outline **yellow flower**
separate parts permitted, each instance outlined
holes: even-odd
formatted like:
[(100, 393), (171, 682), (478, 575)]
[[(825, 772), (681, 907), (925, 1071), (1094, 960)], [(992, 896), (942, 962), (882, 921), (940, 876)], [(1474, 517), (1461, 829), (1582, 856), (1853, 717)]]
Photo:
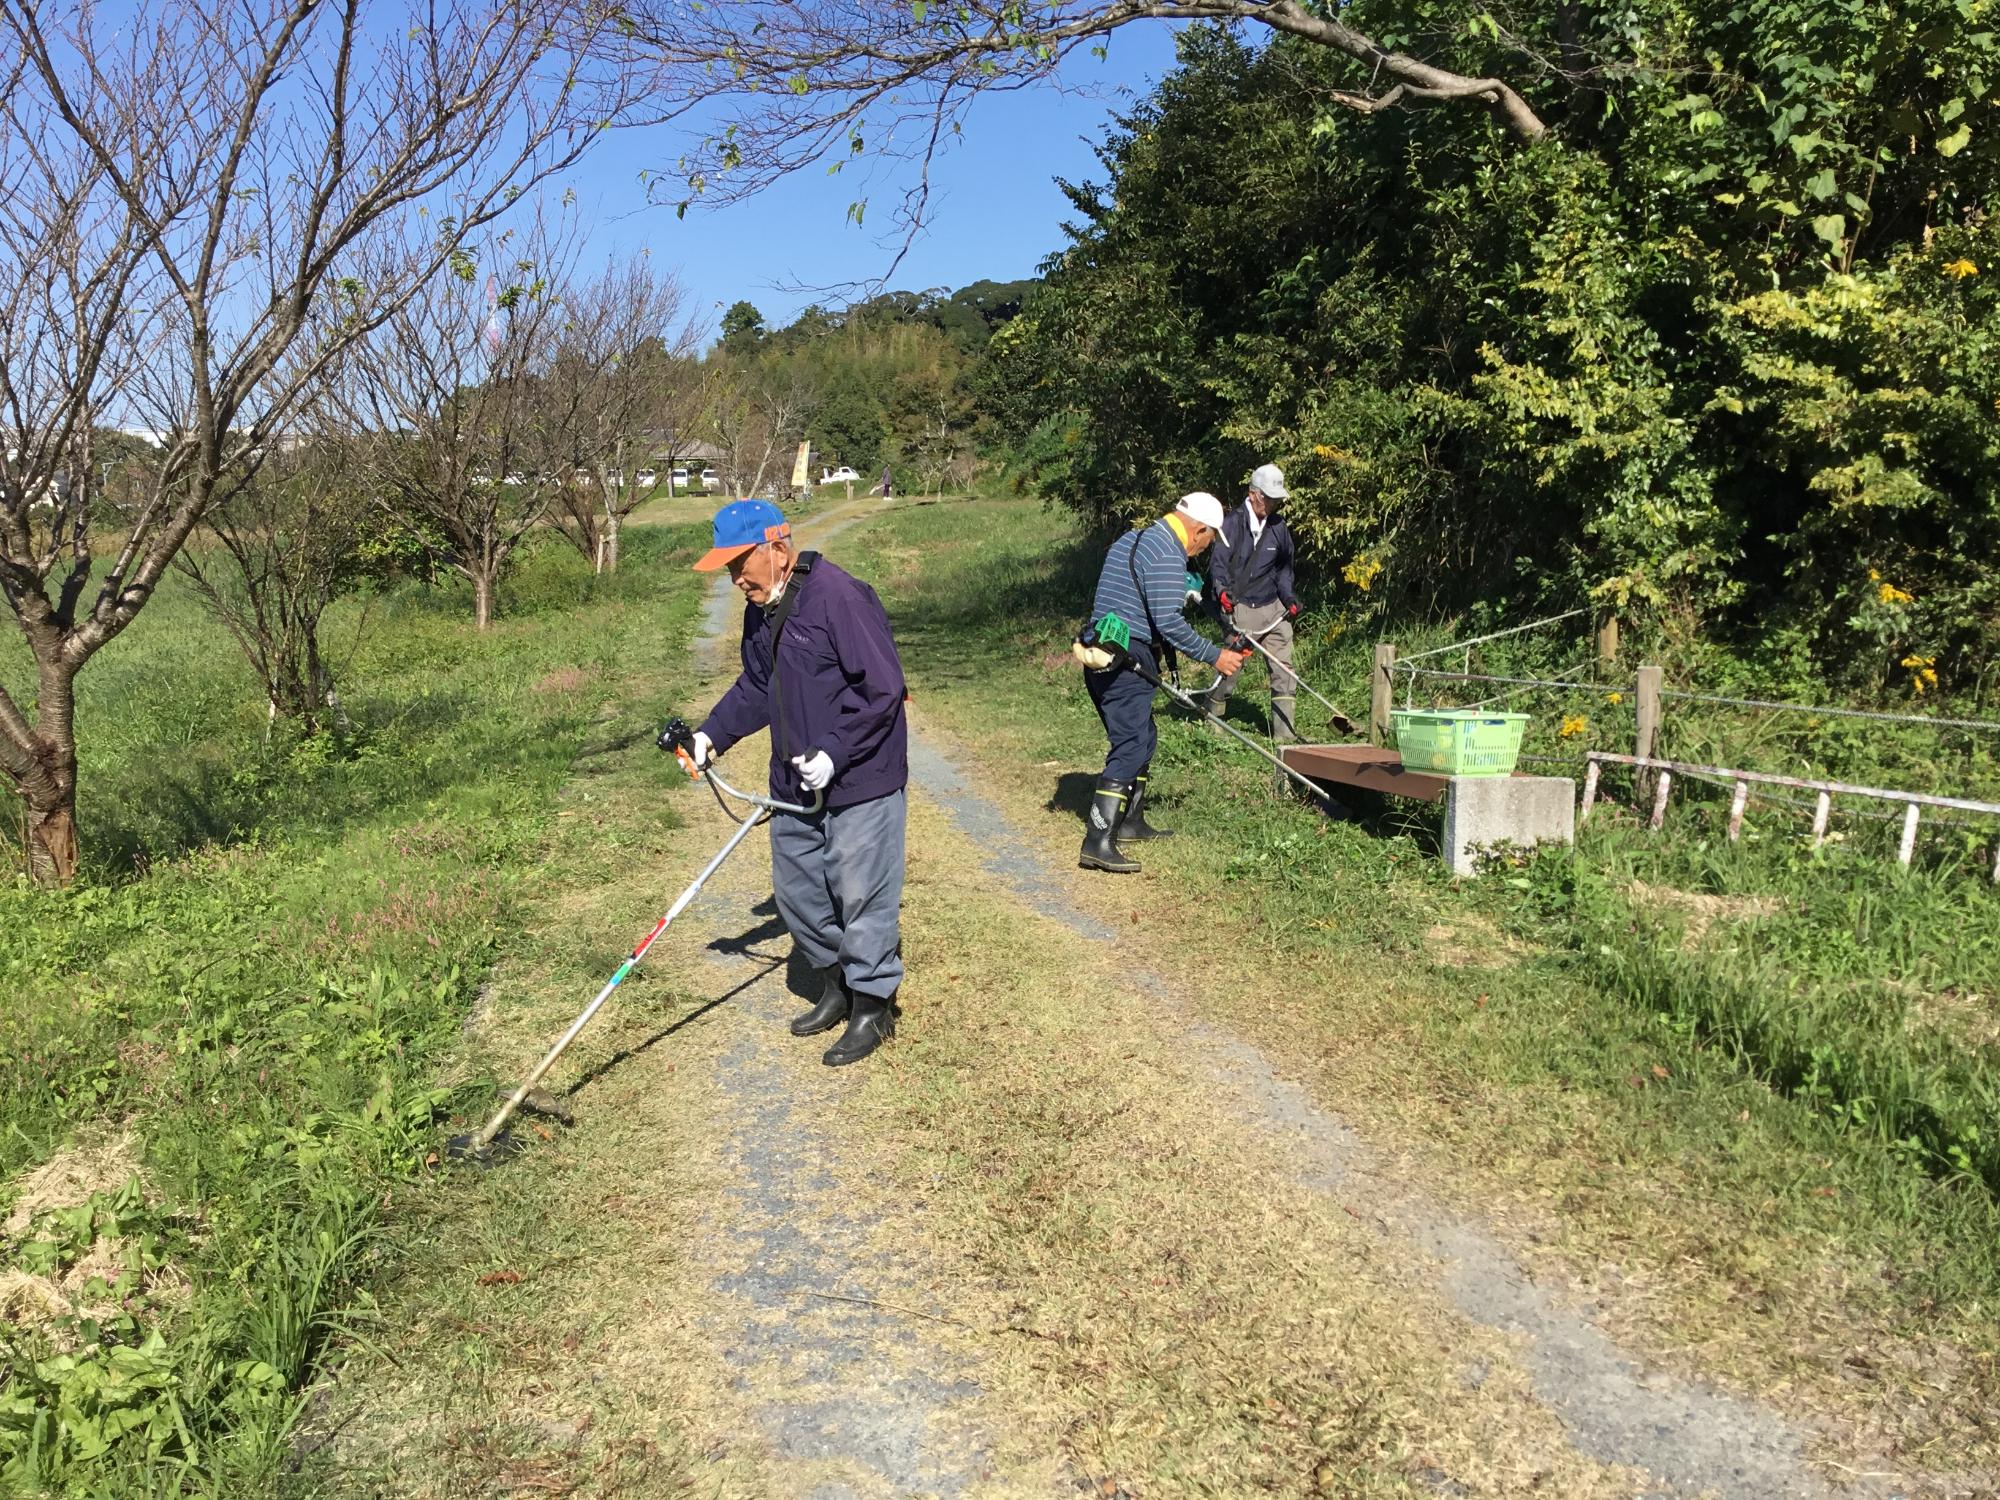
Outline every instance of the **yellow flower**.
[(1878, 585), (1878, 598), (1882, 604), (1902, 604), (1912, 602), (1915, 596), (1885, 581)]
[(1609, 705), (1616, 706), (1620, 704), (1624, 701), (1624, 696), (1622, 692), (1614, 691), (1605, 695), (1604, 701)]
[(1313, 449), (1314, 456), (1324, 460), (1329, 460), (1339, 456), (1339, 450), (1331, 445), (1321, 444), (1316, 444)]
[(1585, 733), (1588, 729), (1588, 720), (1584, 715), (1565, 715), (1560, 728), (1560, 737), (1567, 739)]
[(1912, 672), (1912, 684), (1916, 692), (1921, 695), (1935, 688), (1938, 680), (1933, 656), (1921, 656), (1913, 654), (1901, 659), (1899, 664)]
[(1962, 257), (1944, 265), (1942, 269), (1944, 273), (1957, 279), (1963, 279), (1978, 274), (1980, 268), (1969, 259)]
[(1870, 582), (1878, 581), (1880, 577), (1879, 571), (1875, 568), (1871, 567), (1868, 571), (1868, 578)]
[(1364, 554), (1351, 560), (1342, 570), (1342, 577), (1364, 593), (1369, 590), (1373, 581), (1382, 570), (1383, 565), (1379, 559)]

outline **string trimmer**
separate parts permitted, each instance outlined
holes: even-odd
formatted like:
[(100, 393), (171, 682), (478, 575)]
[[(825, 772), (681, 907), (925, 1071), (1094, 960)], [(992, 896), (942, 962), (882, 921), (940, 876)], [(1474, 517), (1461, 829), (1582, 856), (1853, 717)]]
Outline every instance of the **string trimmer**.
[[(1141, 664), (1130, 652), (1130, 627), (1113, 611), (1085, 627), (1077, 638), (1072, 654), (1091, 670), (1109, 670), (1121, 664), (1136, 672), (1140, 678), (1253, 751), (1299, 785), (1318, 802), (1325, 803), (1327, 794), (1317, 783), (1295, 770), (1257, 740), (1237, 729), (1207, 706), (1207, 687), (1193, 696)], [(1242, 649), (1233, 640), (1229, 649)]]
[(1280, 671), (1289, 675), (1293, 681), (1328, 710), (1333, 728), (1343, 734), (1354, 735), (1360, 732), (1359, 726), (1336, 705), (1313, 687), (1292, 667), (1281, 662), (1263, 643), (1261, 637), (1275, 629), (1279, 621), (1275, 621), (1263, 631), (1253, 634), (1233, 625), (1230, 620), (1228, 606), (1219, 606), (1216, 617), (1228, 637), (1226, 644), (1232, 649), (1252, 648), (1266, 659), (1272, 670), (1274, 683)]
[[(614, 973), (608, 982), (516, 1089), (480, 1130), (455, 1137), (446, 1144), (446, 1159), (488, 1165), (512, 1156), (519, 1146), (505, 1129), (509, 1120), (536, 1089), (540, 1081), (662, 935), (755, 827), (777, 812), (816, 815), (824, 803), (823, 793), (815, 793), (811, 806), (794, 804), (742, 791), (723, 781), (712, 765), (701, 769), (695, 765), (693, 732), (678, 718), (669, 721), (656, 741), (661, 750), (673, 753), (692, 779), (707, 779), (725, 813), (740, 826)], [(739, 817), (729, 806), (724, 794), (759, 809), (752, 816)]]

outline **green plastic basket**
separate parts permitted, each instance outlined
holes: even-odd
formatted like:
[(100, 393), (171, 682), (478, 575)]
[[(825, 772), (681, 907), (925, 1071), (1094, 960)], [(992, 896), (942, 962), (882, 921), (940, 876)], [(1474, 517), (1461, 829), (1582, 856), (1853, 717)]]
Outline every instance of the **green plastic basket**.
[(1463, 776), (1509, 775), (1515, 767), (1529, 715), (1481, 710), (1391, 710), (1394, 734), (1404, 767)]

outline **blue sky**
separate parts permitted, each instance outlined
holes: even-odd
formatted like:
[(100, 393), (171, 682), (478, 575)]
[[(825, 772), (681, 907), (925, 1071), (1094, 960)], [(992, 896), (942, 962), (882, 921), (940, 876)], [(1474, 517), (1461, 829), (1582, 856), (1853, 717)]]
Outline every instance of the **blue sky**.
[[(713, 329), (722, 308), (741, 297), (754, 302), (776, 328), (809, 302), (837, 300), (791, 289), (863, 282), (881, 274), (894, 255), (882, 241), (902, 180), (873, 182), (868, 221), (858, 229), (845, 216), (860, 187), (851, 169), (832, 179), (816, 166), (778, 183), (750, 201), (719, 210), (692, 208), (682, 221), (668, 208), (646, 208), (640, 172), (672, 164), (683, 146), (671, 133), (632, 132), (605, 144), (587, 158), (572, 182), (585, 209), (597, 208), (584, 265), (649, 249), (660, 264), (678, 269), (690, 310)], [(1113, 113), (1126, 108), (1174, 63), (1173, 27), (1143, 22), (1117, 31), (1102, 62), (1082, 51), (1065, 62), (1064, 83), (1089, 92), (1061, 94), (1045, 89), (984, 97), (974, 105), (963, 138), (936, 168), (932, 223), (890, 280), (895, 289), (956, 288), (983, 278), (1002, 280), (1031, 275), (1044, 257), (1064, 244), (1059, 225), (1073, 214), (1053, 179), (1102, 180), (1102, 171), (1091, 151)]]

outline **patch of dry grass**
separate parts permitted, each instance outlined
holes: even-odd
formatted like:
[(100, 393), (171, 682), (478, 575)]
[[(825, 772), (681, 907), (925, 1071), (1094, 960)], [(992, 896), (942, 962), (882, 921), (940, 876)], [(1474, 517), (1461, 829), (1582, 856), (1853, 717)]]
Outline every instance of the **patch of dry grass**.
[[(1896, 1288), (1917, 1267), (1859, 1259), (1843, 1245), (1847, 1166), (1822, 1156), (1803, 1172), (1773, 1098), (1759, 1085), (1744, 1081), (1732, 1138), (1712, 1154), (1655, 1150), (1632, 1134), (1671, 1108), (1675, 1076), (1655, 1077), (1657, 1058), (1636, 1047), (1584, 1062), (1614, 1070), (1633, 1108), (1612, 1108), (1600, 1094), (1518, 1074), (1506, 1064), (1509, 1028), (1528, 1024), (1539, 1036), (1587, 1035), (1580, 997), (1565, 985), (1540, 982), (1534, 963), (1468, 976), (1481, 993), (1434, 985), (1407, 959), (1428, 954), (1422, 916), (1406, 913), (1394, 929), (1350, 910), (1311, 930), (1190, 918), (1189, 893), (1203, 852), (1179, 842), (1148, 847), (1144, 875), (1117, 880), (1063, 875), (1071, 901), (1163, 959), (1196, 1009), (1241, 1033), (1380, 1147), (1400, 1155), (1448, 1208), (1487, 1220), (1537, 1279), (1587, 1297), (1601, 1326), (1624, 1346), (1682, 1377), (1707, 1379), (1758, 1398), (1826, 1432), (1823, 1454), (1852, 1468), (1898, 1471), (1918, 1494), (1961, 1494), (1967, 1468), (2000, 1462), (1991, 1414), (2000, 1408), (2000, 1328), (1939, 1324)], [(985, 753), (954, 737), (976, 705), (931, 693), (917, 703), (927, 729), (970, 767), (1054, 869), (1073, 860), (1077, 822), (1047, 802), (1050, 770), (992, 752), (989, 724), (979, 724)], [(1440, 1029), (1493, 1037), (1488, 1067), (1450, 1061)], [(1161, 784), (1163, 822), (1190, 791), (1184, 776)], [(1726, 906), (1709, 921), (1754, 918), (1757, 913)]]
[[(885, 1168), (880, 1210), (890, 1233), (906, 1233), (907, 1205), (919, 1201), (940, 1304), (978, 1333), (989, 1391), (1037, 1443), (1055, 1443), (1081, 1477), (1139, 1496), (1247, 1494), (1432, 1494), (1449, 1481), (1466, 1494), (1630, 1494), (1634, 1476), (1581, 1458), (1530, 1392), (1504, 1336), (1468, 1325), (1445, 1308), (1406, 1248), (1379, 1234), (1359, 1209), (1297, 1184), (1282, 1148), (1234, 1119), (1182, 1024), (1120, 971), (1117, 955), (982, 887), (975, 850), (921, 800), (913, 806), (905, 947), (911, 970), (904, 1031), (862, 1096)], [(1151, 948), (1171, 968), (1171, 946)]]

